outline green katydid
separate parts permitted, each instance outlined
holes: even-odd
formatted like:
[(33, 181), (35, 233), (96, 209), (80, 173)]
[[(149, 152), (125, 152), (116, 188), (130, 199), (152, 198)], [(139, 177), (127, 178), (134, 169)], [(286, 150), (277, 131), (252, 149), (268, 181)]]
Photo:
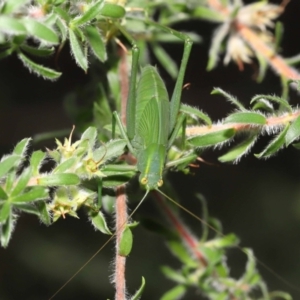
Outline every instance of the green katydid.
[[(176, 137), (185, 117), (179, 117), (181, 94), (185, 72), (192, 45), (191, 39), (186, 35), (160, 25), (155, 25), (173, 34), (184, 41), (184, 51), (175, 87), (170, 102), (164, 82), (158, 73), (155, 67), (149, 65), (143, 68), (138, 84), (136, 82), (138, 66), (139, 50), (135, 45), (132, 49), (132, 69), (126, 113), (127, 126), (125, 130), (116, 111), (113, 113), (121, 132), (122, 137), (126, 139), (128, 148), (137, 158), (137, 168), (140, 173), (140, 182), (148, 191), (157, 189), (162, 186), (163, 182), (162, 176), (164, 170), (167, 152)], [(186, 157), (187, 160), (194, 160), (196, 156), (194, 155)]]

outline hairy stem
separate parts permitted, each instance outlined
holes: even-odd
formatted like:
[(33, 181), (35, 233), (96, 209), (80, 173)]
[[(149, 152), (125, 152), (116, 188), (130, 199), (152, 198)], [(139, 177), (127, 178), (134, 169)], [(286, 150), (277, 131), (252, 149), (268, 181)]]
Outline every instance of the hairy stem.
[(116, 200), (116, 233), (117, 231), (116, 238), (116, 249), (115, 270), (115, 274), (114, 279), (116, 291), (115, 300), (126, 300), (126, 288), (125, 273), (126, 257), (119, 255), (119, 245), (124, 225), (127, 221), (128, 216), (127, 215), (127, 207), (125, 189), (125, 185), (120, 185), (122, 186), (117, 187), (116, 191), (117, 195)]
[[(257, 126), (254, 126), (250, 124), (234, 123), (227, 123), (225, 124), (219, 123), (209, 126), (205, 125), (201, 126), (195, 126), (186, 128), (186, 136), (202, 135), (227, 129), (234, 129), (236, 132), (241, 131), (245, 131), (257, 130)], [(300, 114), (300, 110), (296, 110), (291, 113), (285, 113), (279, 116), (273, 115), (275, 116), (270, 116), (266, 118), (266, 124), (262, 126), (261, 130), (268, 132), (273, 132), (277, 128), (281, 128), (287, 124), (295, 120)]]
[[(127, 221), (128, 217), (127, 212), (127, 206), (125, 190), (125, 186), (122, 185), (116, 188), (116, 228), (117, 232), (116, 239), (116, 247), (115, 270), (115, 275), (114, 279), (116, 291), (115, 298), (117, 300), (126, 300), (125, 268), (126, 262), (126, 257), (119, 255), (119, 244), (124, 225)], [(119, 73), (121, 85), (121, 119), (124, 125), (126, 125), (126, 110), (128, 91), (128, 87), (129, 83), (128, 79), (127, 56), (126, 50), (125, 52), (123, 48), (120, 48), (120, 52), (121, 60), (119, 69)]]

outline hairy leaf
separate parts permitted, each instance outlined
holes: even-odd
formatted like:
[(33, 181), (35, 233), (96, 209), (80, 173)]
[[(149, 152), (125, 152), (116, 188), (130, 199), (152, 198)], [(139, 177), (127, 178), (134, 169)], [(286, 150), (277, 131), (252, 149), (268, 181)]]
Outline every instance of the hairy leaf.
[(250, 135), (250, 137), (244, 141), (234, 147), (230, 150), (224, 155), (218, 158), (219, 161), (224, 162), (236, 161), (242, 157), (242, 156), (247, 154), (250, 149), (254, 144), (257, 138), (257, 136), (254, 132), (254, 134)]
[(198, 118), (208, 125), (212, 125), (212, 122), (209, 116), (201, 111), (195, 108), (185, 104), (181, 104), (180, 108), (180, 112), (181, 111), (187, 114), (196, 116)]
[(86, 26), (85, 29), (85, 34), (92, 50), (95, 56), (102, 62), (106, 61), (107, 59), (107, 54), (105, 44), (102, 37), (99, 32), (97, 28), (93, 26)]
[(73, 185), (77, 185), (80, 183), (80, 179), (76, 174), (70, 173), (64, 173), (60, 174), (51, 174), (44, 177), (41, 177), (37, 179), (37, 184), (43, 186), (54, 186)]
[(110, 235), (112, 234), (108, 227), (104, 216), (102, 212), (100, 211), (97, 213), (91, 213), (90, 218), (93, 225), (96, 229), (105, 234), (109, 234)]
[(285, 145), (285, 137), (287, 132), (289, 128), (289, 125), (287, 125), (282, 132), (275, 137), (261, 153), (254, 155), (258, 158), (267, 158), (271, 156), (276, 153), (279, 149)]
[(285, 136), (285, 140), (286, 146), (287, 146), (294, 142), (300, 135), (300, 116), (298, 116), (295, 121), (291, 124)]
[(131, 251), (133, 242), (133, 237), (131, 229), (127, 226), (126, 227), (122, 232), (120, 239), (119, 244), (118, 254), (125, 257), (129, 255)]
[(77, 64), (86, 72), (88, 68), (88, 62), (86, 53), (83, 50), (82, 46), (73, 30), (69, 29), (69, 35), (71, 50)]
[(28, 69), (32, 72), (46, 79), (53, 80), (54, 80), (60, 77), (62, 73), (43, 66), (35, 63), (32, 61), (22, 53), (20, 52), (18, 55), (19, 58)]
[(59, 43), (59, 39), (57, 34), (52, 29), (37, 21), (33, 19), (22, 19), (22, 22), (25, 27), (26, 28), (28, 33), (35, 38), (46, 43), (54, 44), (58, 44)]
[(256, 125), (265, 125), (267, 121), (266, 122), (266, 117), (261, 114), (253, 112), (238, 112), (230, 115), (224, 120), (224, 123), (238, 123)]
[(27, 31), (25, 27), (22, 23), (22, 22), (12, 17), (7, 16), (5, 15), (1, 15), (0, 18), (0, 32), (3, 32), (8, 34), (23, 35), (27, 34)]
[(231, 95), (219, 88), (214, 88), (212, 92), (211, 93), (212, 95), (216, 94), (224, 96), (228, 101), (234, 105), (239, 109), (242, 111), (244, 111), (246, 110), (242, 103), (239, 102), (235, 97)]
[(213, 146), (223, 142), (228, 141), (235, 135), (235, 130), (231, 128), (227, 129), (214, 132), (199, 136), (196, 136), (188, 139), (189, 143), (197, 147), (202, 147)]

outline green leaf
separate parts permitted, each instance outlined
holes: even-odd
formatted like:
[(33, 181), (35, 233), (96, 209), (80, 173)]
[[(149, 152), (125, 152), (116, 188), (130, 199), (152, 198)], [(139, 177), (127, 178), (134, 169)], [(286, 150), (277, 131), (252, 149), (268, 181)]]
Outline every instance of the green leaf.
[(274, 291), (269, 294), (270, 300), (275, 300), (282, 299), (289, 300), (293, 300), (292, 296), (289, 294), (285, 292), (278, 291)]
[(242, 103), (239, 102), (235, 97), (231, 95), (219, 88), (214, 88), (212, 92), (211, 93), (212, 95), (216, 95), (215, 94), (224, 96), (228, 101), (234, 105), (239, 109), (242, 111), (244, 111), (246, 110)]
[(237, 236), (234, 234), (228, 234), (219, 238), (215, 238), (211, 240), (206, 242), (205, 245), (207, 247), (220, 248), (233, 247), (239, 244), (239, 240)]
[(101, 15), (106, 17), (111, 18), (119, 19), (124, 17), (126, 13), (124, 7), (117, 4), (111, 3), (107, 1), (108, 2), (104, 2), (104, 5), (101, 11)]
[(222, 22), (226, 20), (226, 16), (225, 18), (224, 14), (220, 13), (217, 11), (204, 6), (197, 6), (193, 11), (193, 16), (198, 17), (205, 20), (215, 22)]
[(295, 65), (299, 64), (300, 60), (300, 54), (298, 54), (294, 56), (289, 58), (285, 58), (284, 61), (289, 65)]
[(68, 28), (65, 22), (63, 21), (59, 18), (57, 18), (56, 22), (56, 26), (57, 26), (60, 32), (61, 38), (61, 40), (62, 46), (63, 44), (66, 40), (68, 35)]
[(209, 58), (207, 66), (207, 71), (211, 71), (217, 64), (219, 58), (219, 54), (221, 49), (222, 43), (228, 33), (230, 29), (230, 24), (227, 22), (217, 28), (214, 33), (212, 38), (212, 42), (209, 51)]
[(186, 286), (182, 285), (178, 285), (167, 292), (159, 299), (162, 300), (171, 300), (182, 299), (182, 298), (185, 294), (187, 289)]
[[(60, 16), (62, 20), (63, 20), (67, 23), (69, 23), (71, 19), (71, 17), (68, 12), (60, 7), (54, 7), (53, 9), (55, 13)], [(57, 19), (59, 19), (58, 17)]]
[(268, 62), (263, 55), (256, 53), (257, 61), (258, 59), (259, 67), (258, 74), (256, 80), (259, 83), (261, 83), (265, 76), (266, 72), (268, 68)]
[(46, 156), (46, 153), (45, 153), (40, 150), (36, 151), (34, 151), (31, 156), (30, 160), (30, 164), (32, 169), (32, 173), (34, 177), (35, 176), (39, 174), (39, 170), (43, 163)]
[(239, 159), (249, 151), (254, 144), (256, 140), (257, 136), (258, 135), (254, 133), (253, 135), (250, 135), (250, 137), (244, 141), (234, 147), (228, 152), (224, 155), (218, 158), (219, 161), (224, 162), (236, 161)]
[(197, 147), (202, 147), (213, 146), (223, 142), (228, 141), (235, 135), (235, 130), (231, 128), (227, 129), (226, 129), (214, 132), (199, 136), (196, 136), (188, 139), (188, 142)]
[(0, 186), (0, 200), (4, 200), (8, 199), (8, 196), (4, 189), (3, 189), (1, 185)]
[(24, 25), (18, 20), (12, 17), (1, 15), (0, 18), (0, 32), (3, 32), (8, 34), (19, 35), (27, 34), (27, 31)]
[(298, 116), (295, 121), (291, 124), (285, 136), (285, 140), (286, 146), (290, 145), (293, 142), (300, 136), (300, 116)]
[(185, 283), (186, 279), (181, 273), (176, 270), (173, 269), (168, 266), (161, 266), (161, 268), (160, 268), (165, 277), (166, 277), (171, 280), (176, 282), (177, 283)]
[(262, 99), (266, 99), (274, 102), (279, 104), (283, 107), (289, 112), (292, 112), (292, 109), (290, 105), (286, 100), (282, 98), (277, 96), (265, 95), (257, 95), (251, 99), (250, 104), (252, 104), (257, 101)]
[(44, 177), (41, 177), (37, 179), (37, 184), (43, 186), (54, 186), (73, 185), (77, 185), (80, 183), (80, 179), (76, 174), (70, 173), (65, 173), (61, 174), (51, 174)]
[(197, 263), (195, 261), (182, 243), (181, 241), (176, 239), (177, 240), (169, 240), (167, 241), (167, 245), (170, 249), (170, 250), (184, 265), (195, 267)]
[(85, 34), (88, 42), (94, 54), (101, 62), (105, 62), (107, 60), (107, 56), (106, 47), (102, 37), (99, 32), (99, 31), (96, 27), (92, 26), (86, 26), (85, 29)]
[(68, 170), (74, 165), (77, 160), (77, 157), (71, 157), (55, 167), (52, 172), (54, 174), (66, 172)]
[(145, 287), (145, 282), (146, 284), (144, 277), (142, 277), (142, 281), (141, 285), (137, 291), (135, 293), (130, 299), (131, 300), (136, 300), (140, 299), (140, 298)]
[(133, 237), (131, 229), (127, 226), (126, 226), (124, 230), (122, 231), (119, 243), (118, 254), (125, 257), (129, 255), (132, 249), (133, 239)]
[(18, 180), (13, 189), (10, 195), (12, 197), (16, 196), (21, 193), (23, 192), (23, 191), (26, 187), (30, 179), (32, 174), (32, 170), (31, 167), (27, 167), (21, 174), (18, 179)]
[(103, 162), (105, 162), (115, 157), (119, 156), (124, 153), (124, 149), (126, 145), (126, 141), (123, 139), (116, 139), (107, 143), (101, 147), (95, 150), (93, 154), (93, 157), (95, 161), (103, 160)]
[(178, 69), (176, 64), (174, 61), (166, 51), (158, 44), (154, 42), (153, 41), (150, 45), (154, 54), (163, 67), (174, 80), (177, 77), (178, 73)]
[(35, 63), (32, 61), (22, 53), (20, 52), (18, 55), (19, 58), (28, 69), (32, 72), (46, 79), (53, 80), (54, 80), (60, 77), (62, 73), (43, 66)]
[(181, 104), (180, 109), (180, 111), (185, 113), (189, 115), (195, 116), (201, 120), (208, 125), (212, 125), (212, 122), (209, 116), (201, 111), (195, 108), (185, 104)]
[(6, 221), (9, 217), (11, 213), (11, 203), (7, 201), (6, 201), (1, 208), (0, 213), (0, 223), (2, 223), (6, 222)]
[(70, 26), (79, 26), (83, 25), (88, 22), (95, 18), (99, 15), (101, 11), (104, 6), (104, 2), (103, 0), (99, 0), (84, 13), (81, 16), (77, 17), (71, 21)]
[[(35, 202), (27, 203), (26, 202), (20, 203), (15, 203), (15, 208), (16, 206), (18, 210), (26, 213), (31, 214), (38, 216), (40, 215), (38, 208), (34, 205), (40, 201), (37, 201)], [(41, 200), (40, 202), (42, 202)]]
[(90, 214), (90, 219), (92, 223), (95, 228), (96, 229), (105, 234), (109, 234), (110, 235), (112, 234), (108, 227), (104, 216), (102, 212), (100, 210), (98, 213), (94, 213)]
[(300, 143), (295, 143), (292, 145), (295, 149), (300, 150)]
[(20, 45), (21, 50), (22, 50), (27, 53), (34, 56), (45, 57), (49, 56), (53, 54), (55, 49), (53, 47), (49, 48), (37, 48), (29, 46), (25, 44), (21, 44), (23, 45)]
[(209, 265), (207, 271), (210, 272), (211, 272), (212, 267), (215, 267), (215, 265), (218, 265), (223, 262), (222, 261), (224, 257), (224, 250), (219, 248), (220, 249), (213, 248), (215, 247), (209, 247), (211, 246), (206, 247), (206, 244), (210, 242), (206, 242), (202, 248), (201, 246), (201, 250), (207, 261)]
[(275, 44), (274, 42), (275, 46), (274, 49), (277, 53), (280, 49), (280, 46), (284, 32), (284, 30), (282, 22), (278, 21), (277, 21), (275, 25)]
[(272, 103), (268, 100), (264, 99), (259, 99), (261, 100), (256, 101), (255, 105), (252, 106), (252, 109), (255, 110), (261, 110), (259, 109), (264, 110), (270, 112), (274, 112), (274, 107)]
[(40, 186), (35, 186), (31, 188), (31, 190), (20, 195), (10, 198), (10, 201), (15, 204), (19, 202), (29, 202), (38, 200), (45, 199), (49, 197), (48, 193), (48, 189)]
[(136, 175), (136, 168), (132, 166), (120, 165), (108, 165), (101, 169), (101, 170), (106, 177), (103, 178), (103, 187), (107, 187), (111, 188), (128, 182), (132, 177)]
[(287, 132), (289, 128), (289, 123), (281, 132), (281, 133), (276, 136), (267, 146), (261, 153), (254, 155), (258, 158), (263, 158), (261, 157), (267, 158), (276, 153), (285, 143), (285, 137)]
[(86, 55), (83, 50), (77, 37), (73, 30), (69, 29), (69, 35), (71, 50), (77, 64), (86, 72), (88, 68), (88, 63)]
[(266, 117), (261, 114), (253, 112), (239, 112), (229, 115), (224, 121), (224, 123), (238, 123), (256, 125), (265, 125), (267, 122)]
[[(11, 48), (12, 49), (7, 49), (1, 52), (0, 53), (0, 59), (2, 59), (9, 56), (13, 53), (13, 49)], [(0, 35), (0, 40), (1, 38), (1, 33)], [(0, 42), (1, 44), (1, 39)]]
[(45, 201), (36, 201), (35, 204), (39, 212), (39, 214), (38, 215), (42, 223), (48, 226), (49, 225), (51, 224), (51, 219), (49, 211), (47, 210), (47, 206)]
[(85, 141), (86, 140), (88, 141), (88, 145), (89, 149), (93, 149), (94, 146), (96, 142), (97, 134), (97, 129), (94, 127), (88, 127), (83, 133), (81, 137), (81, 141)]
[(30, 0), (7, 0), (4, 2), (4, 6), (1, 12), (1, 13), (6, 14), (10, 14), (14, 12), (21, 6), (26, 4)]
[(251, 281), (253, 276), (257, 275), (256, 264), (255, 256), (254, 255), (252, 250), (250, 249), (244, 248), (243, 250), (247, 255), (248, 258), (246, 268), (245, 274), (244, 274), (242, 279), (244, 282), (249, 284)]
[(59, 39), (57, 34), (50, 28), (39, 22), (33, 19), (22, 19), (23, 24), (26, 28), (28, 33), (35, 38), (45, 43), (55, 44), (59, 44)]
[(16, 179), (16, 171), (18, 170), (12, 170), (14, 171), (10, 172), (6, 175), (5, 188), (6, 191), (8, 195), (11, 191), (14, 185), (14, 183)]
[(0, 163), (0, 178), (7, 174), (12, 168), (18, 166), (21, 161), (21, 157), (18, 155), (9, 155), (11, 156), (3, 157), (1, 162)]
[(8, 218), (4, 224), (0, 227), (0, 235), (1, 243), (2, 247), (6, 248), (7, 247), (9, 242), (11, 238), (12, 233), (14, 228), (14, 222), (13, 217), (11, 212)]
[(22, 156), (26, 155), (26, 152), (28, 148), (29, 143), (31, 140), (31, 138), (26, 138), (22, 140), (21, 140), (15, 147), (13, 151), (13, 154)]

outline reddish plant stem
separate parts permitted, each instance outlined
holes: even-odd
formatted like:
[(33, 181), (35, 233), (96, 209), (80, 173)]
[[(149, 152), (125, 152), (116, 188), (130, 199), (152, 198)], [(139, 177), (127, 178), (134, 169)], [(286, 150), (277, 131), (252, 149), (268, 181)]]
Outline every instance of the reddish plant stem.
[[(210, 126), (195, 126), (186, 128), (186, 136), (202, 135), (227, 129), (233, 129), (237, 132), (242, 131), (250, 131), (253, 129), (259, 128), (252, 125), (247, 124), (235, 123), (231, 123), (225, 124), (219, 123), (221, 124), (213, 124)], [(300, 110), (296, 110), (290, 113), (284, 113), (279, 116), (270, 116), (266, 118), (266, 124), (262, 126), (261, 130), (266, 130), (270, 129), (275, 126), (284, 126), (293, 121), (300, 115)]]
[(115, 275), (114, 279), (116, 291), (115, 300), (126, 300), (126, 284), (125, 275), (126, 257), (119, 255), (119, 245), (122, 233), (124, 228), (124, 224), (126, 224), (128, 215), (127, 214), (127, 207), (125, 189), (125, 185), (120, 185), (122, 186), (117, 187), (116, 192), (117, 195), (116, 200), (116, 248), (115, 271)]
[[(123, 230), (124, 226), (127, 222), (128, 215), (127, 212), (127, 206), (125, 190), (125, 186), (123, 185), (116, 188), (116, 203), (115, 207), (116, 221), (116, 247), (115, 270), (115, 275), (114, 279), (116, 291), (115, 300), (126, 300), (126, 284), (125, 275), (126, 257), (119, 255), (119, 244), (120, 240)], [(119, 52), (121, 61), (120, 63), (119, 72), (121, 87), (121, 119), (124, 125), (126, 125), (126, 108), (129, 82), (128, 79), (127, 58), (127, 54), (121, 47)]]
[(205, 267), (208, 265), (207, 261), (205, 257), (202, 253), (199, 248), (199, 244), (197, 240), (186, 227), (177, 215), (165, 204), (165, 200), (163, 199), (162, 195), (155, 191), (153, 191), (153, 193), (158, 202), (160, 207), (169, 221), (176, 229), (181, 239), (188, 248), (189, 250), (200, 263)]

